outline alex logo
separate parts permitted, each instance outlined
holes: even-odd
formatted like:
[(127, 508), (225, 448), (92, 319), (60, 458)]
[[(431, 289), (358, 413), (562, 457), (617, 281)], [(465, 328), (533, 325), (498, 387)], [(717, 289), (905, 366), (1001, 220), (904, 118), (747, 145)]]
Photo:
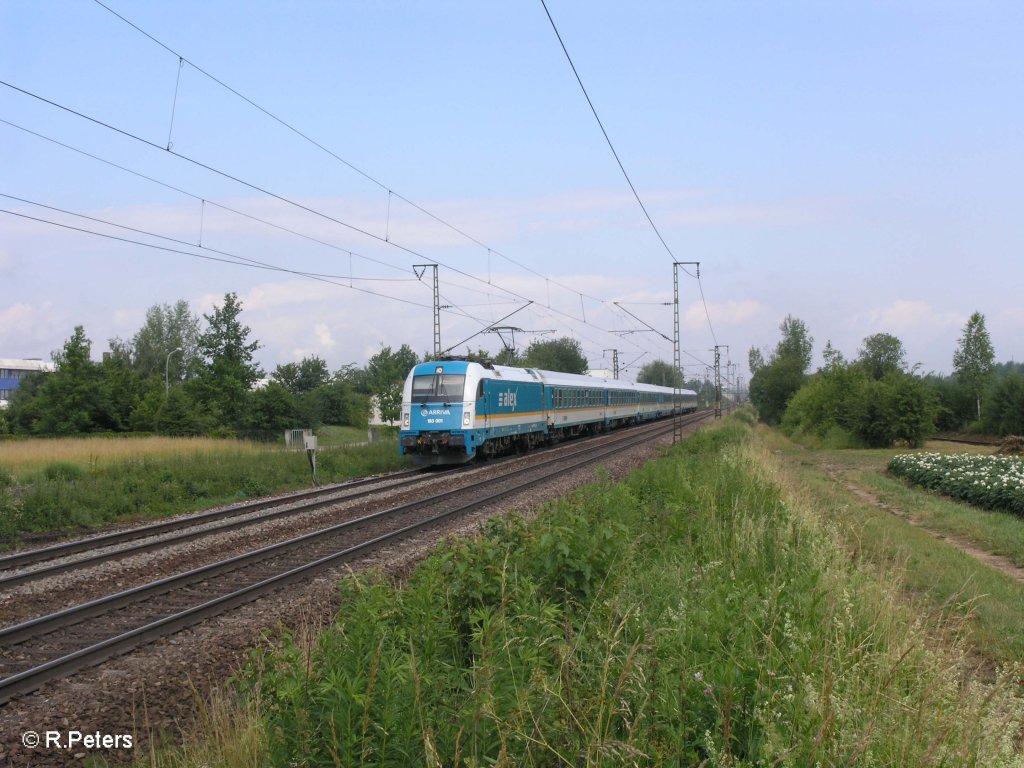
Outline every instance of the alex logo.
[(517, 391), (507, 390), (506, 391), (498, 393), (498, 407), (506, 407), (514, 409), (517, 407)]

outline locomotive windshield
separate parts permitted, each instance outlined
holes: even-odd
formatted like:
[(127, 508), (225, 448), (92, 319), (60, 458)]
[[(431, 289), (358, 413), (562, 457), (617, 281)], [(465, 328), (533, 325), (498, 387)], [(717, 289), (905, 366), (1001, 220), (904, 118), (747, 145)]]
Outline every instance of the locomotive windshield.
[(465, 374), (437, 374), (418, 375), (413, 377), (412, 396), (413, 400), (441, 399), (450, 400), (462, 400), (462, 395), (465, 385)]

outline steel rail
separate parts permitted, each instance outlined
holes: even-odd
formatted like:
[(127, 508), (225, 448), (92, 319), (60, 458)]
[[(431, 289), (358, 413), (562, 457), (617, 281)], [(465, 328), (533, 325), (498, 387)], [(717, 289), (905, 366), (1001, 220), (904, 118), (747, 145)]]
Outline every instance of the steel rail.
[[(228, 520), (218, 525), (199, 531), (185, 531), (176, 535), (123, 549), (94, 554), (76, 560), (21, 572), (5, 577), (0, 577), (0, 589), (5, 589), (80, 568), (87, 567), (164, 547), (171, 544), (196, 540), (205, 536), (223, 533), (236, 529), (281, 518), (310, 512), (344, 502), (362, 498), (382, 490), (390, 490), (423, 482), (431, 477), (417, 470), (410, 470), (417, 476), (388, 485), (383, 489), (370, 489), (351, 494), (344, 493), (357, 485), (349, 484), (336, 487), (332, 491), (318, 494), (310, 492), (274, 502), (261, 502), (248, 512), (271, 508), (270, 512), (255, 517), (237, 520), (240, 514), (231, 515)], [(200, 523), (188, 522), (170, 529), (179, 530), (210, 522), (208, 518)], [(298, 507), (275, 509), (283, 504), (301, 502), (311, 497), (317, 500), (304, 502)], [(367, 483), (359, 482), (359, 486), (375, 481), (370, 478)]]
[(163, 533), (184, 527), (204, 524), (218, 520), (247, 514), (283, 504), (292, 503), (368, 484), (419, 473), (418, 468), (390, 474), (344, 482), (313, 490), (283, 495), (269, 499), (244, 503), (221, 509), (198, 513), (185, 518), (179, 517), (174, 519), (86, 538), (67, 541), (45, 547), (32, 549), (0, 557), (0, 570), (10, 570), (100, 547), (118, 544)]
[[(337, 484), (328, 487), (281, 496), (148, 525), (28, 551), (0, 558), (0, 570), (10, 570), (86, 551), (92, 548), (98, 549), (204, 525), (221, 520), (235, 518), (261, 511), (331, 495), (330, 499), (283, 510), (276, 510), (266, 515), (226, 523), (200, 531), (189, 532), (128, 548), (90, 555), (75, 560), (0, 577), (0, 591), (45, 578), (160, 548), (169, 544), (184, 542), (287, 516), (305, 513), (342, 501), (364, 497), (375, 491), (366, 491), (339, 498), (335, 496), (351, 489), (398, 479), (397, 483), (385, 486), (382, 491), (422, 482), (432, 477), (419, 468)], [(568, 453), (573, 455), (580, 450), (588, 450), (584, 447)], [(411, 479), (399, 480), (413, 474)]]
[[(475, 486), (469, 485), (447, 491), (322, 528), (222, 560), (211, 563), (39, 617), (0, 629), (0, 643), (13, 645), (35, 636), (131, 605), (143, 599), (157, 596), (194, 582), (222, 574), (281, 554), (312, 541), (390, 516), (428, 505), (465, 492)], [(607, 443), (578, 450), (567, 455), (551, 456), (549, 464), (560, 463), (579, 455), (606, 447), (617, 449), (621, 444), (646, 438), (651, 433), (645, 432), (621, 435), (611, 446)], [(535, 467), (524, 467), (521, 471), (527, 471)]]
[[(578, 458), (567, 468), (552, 469), (533, 478), (449, 509), (441, 513), (323, 557), (171, 615), (8, 677), (0, 682), (0, 704), (36, 689), (47, 682), (66, 676), (84, 667), (93, 665), (143, 644), (147, 644), (294, 582), (303, 579), (310, 573), (346, 559), (384, 543), (408, 535), (454, 515), (537, 485), (571, 469), (577, 469), (646, 440), (653, 434), (669, 433), (673, 426), (669, 424), (639, 435), (632, 435), (611, 445), (594, 446), (589, 455)], [(466, 490), (465, 488), (443, 493), (417, 503), (403, 505), (362, 518), (363, 522), (415, 506), (424, 506)], [(296, 543), (324, 533), (340, 526), (330, 528), (283, 543)], [(282, 546), (275, 545), (249, 554), (254, 555)], [(692, 423), (707, 417), (701, 413), (686, 423)], [(564, 464), (564, 458), (552, 460), (551, 464)], [(237, 561), (249, 555), (242, 555), (224, 562)], [(211, 566), (189, 572), (206, 571), (208, 576)], [(49, 617), (33, 621), (37, 626)], [(10, 640), (11, 631), (5, 630), (6, 640)], [(165, 579), (157, 583), (165, 584), (171, 580)], [(69, 613), (65, 610), (55, 616)]]

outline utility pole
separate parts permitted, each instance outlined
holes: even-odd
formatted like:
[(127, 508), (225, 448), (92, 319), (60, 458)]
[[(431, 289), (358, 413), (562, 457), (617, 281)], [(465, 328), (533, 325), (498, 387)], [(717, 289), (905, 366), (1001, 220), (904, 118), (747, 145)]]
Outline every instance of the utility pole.
[(699, 262), (673, 262), (673, 275), (674, 295), (673, 299), (674, 311), (674, 349), (673, 368), (675, 373), (674, 378), (673, 411), (673, 443), (681, 442), (682, 438), (682, 400), (683, 378), (681, 366), (680, 329), (679, 308), (679, 290), (678, 275), (679, 267), (685, 265), (692, 265), (696, 267), (697, 276), (699, 279)]
[(439, 295), (438, 264), (423, 264), (419, 265), (413, 265), (414, 272), (421, 281), (427, 268), (433, 268), (433, 336), (434, 358), (441, 358), (440, 310)]
[(618, 349), (606, 349), (602, 352), (612, 352), (613, 376), (614, 380), (618, 380), (620, 371), (619, 366)]
[(722, 389), (721, 366), (721, 345), (716, 345), (714, 361), (715, 367), (715, 396), (716, 398), (715, 413), (715, 419), (721, 419), (722, 415)]

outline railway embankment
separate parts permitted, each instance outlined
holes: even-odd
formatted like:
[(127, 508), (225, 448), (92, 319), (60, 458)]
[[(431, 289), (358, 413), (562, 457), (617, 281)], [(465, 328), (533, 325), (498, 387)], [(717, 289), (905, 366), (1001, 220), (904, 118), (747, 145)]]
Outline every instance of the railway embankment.
[[(735, 418), (675, 446), (619, 482), (607, 480), (578, 489), (530, 518), (497, 519), (471, 538), (452, 539), (397, 581), (380, 572), (353, 573), (342, 580), (337, 614), (326, 627), (287, 635), (255, 652), (234, 686), (218, 695), (186, 747), (139, 757), (139, 763), (179, 766), (273, 764), (583, 765), (744, 764), (1017, 765), (1024, 706), (1009, 649), (988, 645), (976, 631), (978, 600), (945, 602), (922, 588), (916, 562), (891, 549), (901, 517), (855, 495), (869, 480), (823, 454), (811, 452)], [(911, 551), (947, 562), (950, 574), (963, 567), (951, 550), (924, 550)], [(931, 547), (945, 544), (923, 533)]]
[[(472, 533), (489, 516), (516, 513), (528, 514), (544, 501), (594, 480), (595, 474), (619, 480), (657, 451), (672, 431), (672, 425), (656, 424), (587, 441), (574, 441), (549, 451), (493, 462), (468, 472), (428, 473), (422, 480), (454, 491), (461, 484), (483, 489), (483, 495), (448, 504), (442, 512), (458, 514), (383, 546), (377, 522), (362, 532), (379, 543), (343, 563), (319, 569), (315, 576), (274, 589), (254, 601), (169, 636), (151, 637), (155, 622), (116, 638), (108, 637), (115, 621), (147, 622), (137, 608), (103, 604), (104, 616), (94, 615), (100, 605), (91, 601), (81, 606), (92, 616), (74, 625), (66, 620), (80, 614), (44, 617), (45, 634), (37, 622), (5, 630), (0, 649), (9, 671), (25, 670), (0, 682), (14, 697), (0, 706), (0, 765), (65, 765), (69, 754), (59, 746), (19, 743), (19, 734), (78, 731), (132, 735), (132, 748), (82, 748), (83, 759), (125, 762), (168, 735), (172, 739), (197, 716), (197, 705), (235, 672), (252, 647), (293, 627), (314, 626), (333, 617), (339, 608), (337, 582), (343, 574), (375, 567), (401, 580), (425, 554), (447, 536)], [(58, 582), (86, 596), (85, 590), (102, 590), (101, 581), (121, 588), (128, 567), (141, 558), (150, 563), (143, 570), (153, 573), (156, 557), (189, 568), (198, 549), (185, 562), (177, 548), (195, 519), (162, 522), (153, 548), (151, 525), (136, 529), (129, 540), (105, 548), (100, 562), (88, 551), (61, 558), (61, 572), (53, 574), (50, 561), (31, 565), (22, 562), (2, 602), (6, 611), (14, 610), (13, 602), (45, 597), (44, 584)], [(249, 514), (249, 509), (226, 508), (196, 531), (208, 545), (226, 525), (231, 539), (242, 529), (254, 545), (270, 514), (276, 526), (301, 508), (292, 497), (266, 501), (272, 507)], [(212, 605), (205, 595), (215, 582), (204, 577), (201, 581), (142, 601), (146, 612), (165, 606), (172, 609), (174, 625), (193, 608), (205, 615)], [(407, 480), (376, 490), (377, 480), (360, 489), (364, 502), (393, 506), (395, 487), (403, 497), (416, 492)], [(336, 506), (334, 500), (306, 499), (318, 506)], [(79, 647), (92, 660), (82, 668), (83, 656), (71, 649)], [(237, 581), (235, 572), (227, 572), (229, 587)], [(68, 677), (66, 660), (79, 670)], [(381, 521), (405, 512), (394, 508)], [(138, 593), (134, 587), (123, 596), (134, 600)], [(125, 654), (111, 659), (111, 647)], [(330, 490), (332, 496), (356, 485)], [(50, 656), (56, 664), (37, 665)]]

